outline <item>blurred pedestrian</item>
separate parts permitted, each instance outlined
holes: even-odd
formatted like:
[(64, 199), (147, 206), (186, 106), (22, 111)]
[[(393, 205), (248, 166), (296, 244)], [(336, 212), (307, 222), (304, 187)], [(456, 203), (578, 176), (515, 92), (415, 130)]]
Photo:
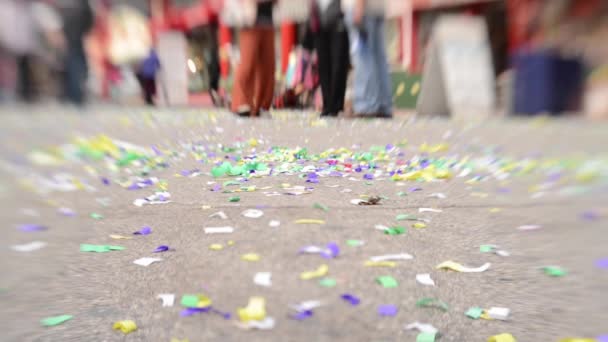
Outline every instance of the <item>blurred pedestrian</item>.
[(142, 61), (136, 73), (137, 80), (140, 84), (144, 100), (147, 105), (154, 105), (154, 97), (156, 93), (156, 76), (160, 67), (160, 61), (155, 51), (151, 49), (149, 56)]
[(275, 81), (275, 34), (273, 20), (273, 7), (277, 0), (241, 0), (244, 6), (254, 6), (255, 14), (253, 24), (241, 28), (239, 35), (240, 59), (233, 87), (232, 104), (231, 108), (233, 112), (241, 116), (259, 116), (261, 111), (269, 110), (273, 100)]
[(323, 101), (323, 108), (320, 116), (336, 116), (343, 110), (348, 72), (350, 67), (349, 54), (349, 44), (348, 33), (344, 19), (340, 0), (313, 0), (312, 7), (311, 16), (309, 24), (314, 37), (314, 44), (317, 54), (321, 89)]
[(346, 15), (351, 47), (351, 59), (354, 70), (353, 110), (355, 115), (364, 116), (388, 118), (392, 117), (392, 90), (388, 62), (385, 45), (384, 23), (385, 9), (385, 0), (343, 0), (343, 5)]
[(85, 103), (85, 87), (88, 74), (88, 65), (84, 47), (84, 37), (92, 29), (94, 22), (94, 14), (88, 0), (55, 0), (56, 5), (63, 20), (63, 30), (66, 41), (66, 49), (63, 61), (64, 68), (63, 91), (65, 100), (74, 104), (81, 105)]

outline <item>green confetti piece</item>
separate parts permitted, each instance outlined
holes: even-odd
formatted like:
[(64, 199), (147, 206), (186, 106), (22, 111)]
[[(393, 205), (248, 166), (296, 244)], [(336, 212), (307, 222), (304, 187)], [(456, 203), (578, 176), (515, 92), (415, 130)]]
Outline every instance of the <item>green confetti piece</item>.
[(394, 226), (396, 227), (391, 227), (383, 232), (386, 234), (389, 235), (400, 235), (405, 233), (406, 232), (406, 228), (401, 226)]
[(347, 245), (353, 247), (357, 247), (363, 245), (363, 241), (362, 240), (358, 240), (350, 239), (346, 241)]
[(381, 276), (376, 278), (376, 282), (377, 282), (385, 288), (396, 288), (398, 285), (398, 283), (393, 277), (389, 276)]
[(369, 186), (374, 185), (374, 183), (370, 181), (368, 181), (364, 183)]
[(485, 253), (489, 253), (494, 251), (495, 247), (496, 246), (490, 245), (480, 245), (480, 252)]
[(444, 302), (440, 300), (433, 298), (424, 298), (417, 301), (416, 304), (417, 307), (436, 307), (444, 311), (446, 311), (449, 309), (448, 305)]
[(181, 299), (181, 305), (185, 307), (191, 308), (195, 308), (198, 307), (199, 299), (199, 297), (195, 295), (183, 295)]
[(92, 219), (100, 220), (98, 219), (103, 219), (104, 217), (104, 216), (98, 213), (91, 213), (90, 216)]
[(143, 157), (138, 154), (133, 152), (128, 152), (127, 154), (116, 162), (116, 165), (122, 167), (122, 166), (126, 166), (130, 164), (134, 161)]
[(314, 203), (313, 208), (320, 209), (327, 212), (329, 209), (328, 207), (322, 204), (318, 203)]
[(240, 197), (238, 196), (234, 196), (229, 198), (229, 202), (238, 202), (240, 201)]
[(48, 317), (41, 320), (41, 324), (44, 326), (55, 326), (63, 323), (67, 321), (72, 319), (74, 317), (71, 315), (62, 315), (58, 316)]
[(233, 168), (232, 166), (228, 172), (229, 175), (233, 176), (237, 176), (242, 174), (246, 171), (245, 170), (242, 166), (234, 166)]
[(413, 221), (417, 220), (417, 217), (413, 215), (407, 214), (398, 214), (395, 219), (398, 221), (402, 221), (406, 220)]
[(112, 251), (124, 250), (125, 248), (121, 246), (103, 245), (81, 244), (80, 247), (80, 251), (83, 252), (89, 252), (104, 253)]
[(477, 319), (482, 315), (483, 311), (483, 309), (478, 307), (470, 307), (465, 313), (466, 316), (473, 319)]
[(567, 273), (568, 272), (564, 269), (558, 266), (547, 266), (542, 268), (545, 274), (552, 277), (561, 277), (566, 275)]
[(434, 342), (436, 337), (436, 333), (422, 332), (423, 333), (419, 333), (416, 338), (416, 342)]
[(407, 193), (402, 191), (400, 192), (398, 192), (397, 195), (399, 197), (403, 197), (407, 196)]
[(324, 278), (320, 280), (319, 281), (319, 285), (329, 288), (336, 286), (336, 280), (332, 278)]

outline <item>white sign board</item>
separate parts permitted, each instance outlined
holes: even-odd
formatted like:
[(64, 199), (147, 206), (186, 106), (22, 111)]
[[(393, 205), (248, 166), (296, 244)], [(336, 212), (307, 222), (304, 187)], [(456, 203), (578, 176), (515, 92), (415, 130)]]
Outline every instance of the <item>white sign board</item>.
[(487, 116), (495, 110), (495, 83), (490, 48), (485, 21), (481, 18), (469, 16), (453, 15), (447, 15), (439, 18), (434, 27), (422, 78), (422, 87), (417, 106), (418, 112), (422, 115), (449, 115), (459, 118), (469, 118)]

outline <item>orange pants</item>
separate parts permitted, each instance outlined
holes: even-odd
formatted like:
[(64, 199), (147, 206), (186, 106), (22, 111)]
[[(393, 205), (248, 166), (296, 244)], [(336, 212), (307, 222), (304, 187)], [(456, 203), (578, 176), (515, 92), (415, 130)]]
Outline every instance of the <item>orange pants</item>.
[(238, 112), (249, 111), (252, 116), (257, 116), (261, 110), (268, 110), (272, 103), (274, 93), (275, 79), (275, 62), (274, 27), (254, 27), (241, 29), (239, 38), (240, 58), (240, 63), (237, 68), (236, 75), (233, 87), (232, 106), (232, 112)]

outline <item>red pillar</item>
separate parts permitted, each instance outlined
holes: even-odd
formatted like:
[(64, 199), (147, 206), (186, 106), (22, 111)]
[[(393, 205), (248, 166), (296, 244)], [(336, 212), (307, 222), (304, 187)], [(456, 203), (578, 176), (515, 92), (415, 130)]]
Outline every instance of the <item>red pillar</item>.
[(282, 73), (285, 73), (287, 69), (289, 61), (289, 55), (295, 45), (296, 41), (297, 31), (297, 27), (295, 23), (287, 21), (281, 24), (281, 69)]

